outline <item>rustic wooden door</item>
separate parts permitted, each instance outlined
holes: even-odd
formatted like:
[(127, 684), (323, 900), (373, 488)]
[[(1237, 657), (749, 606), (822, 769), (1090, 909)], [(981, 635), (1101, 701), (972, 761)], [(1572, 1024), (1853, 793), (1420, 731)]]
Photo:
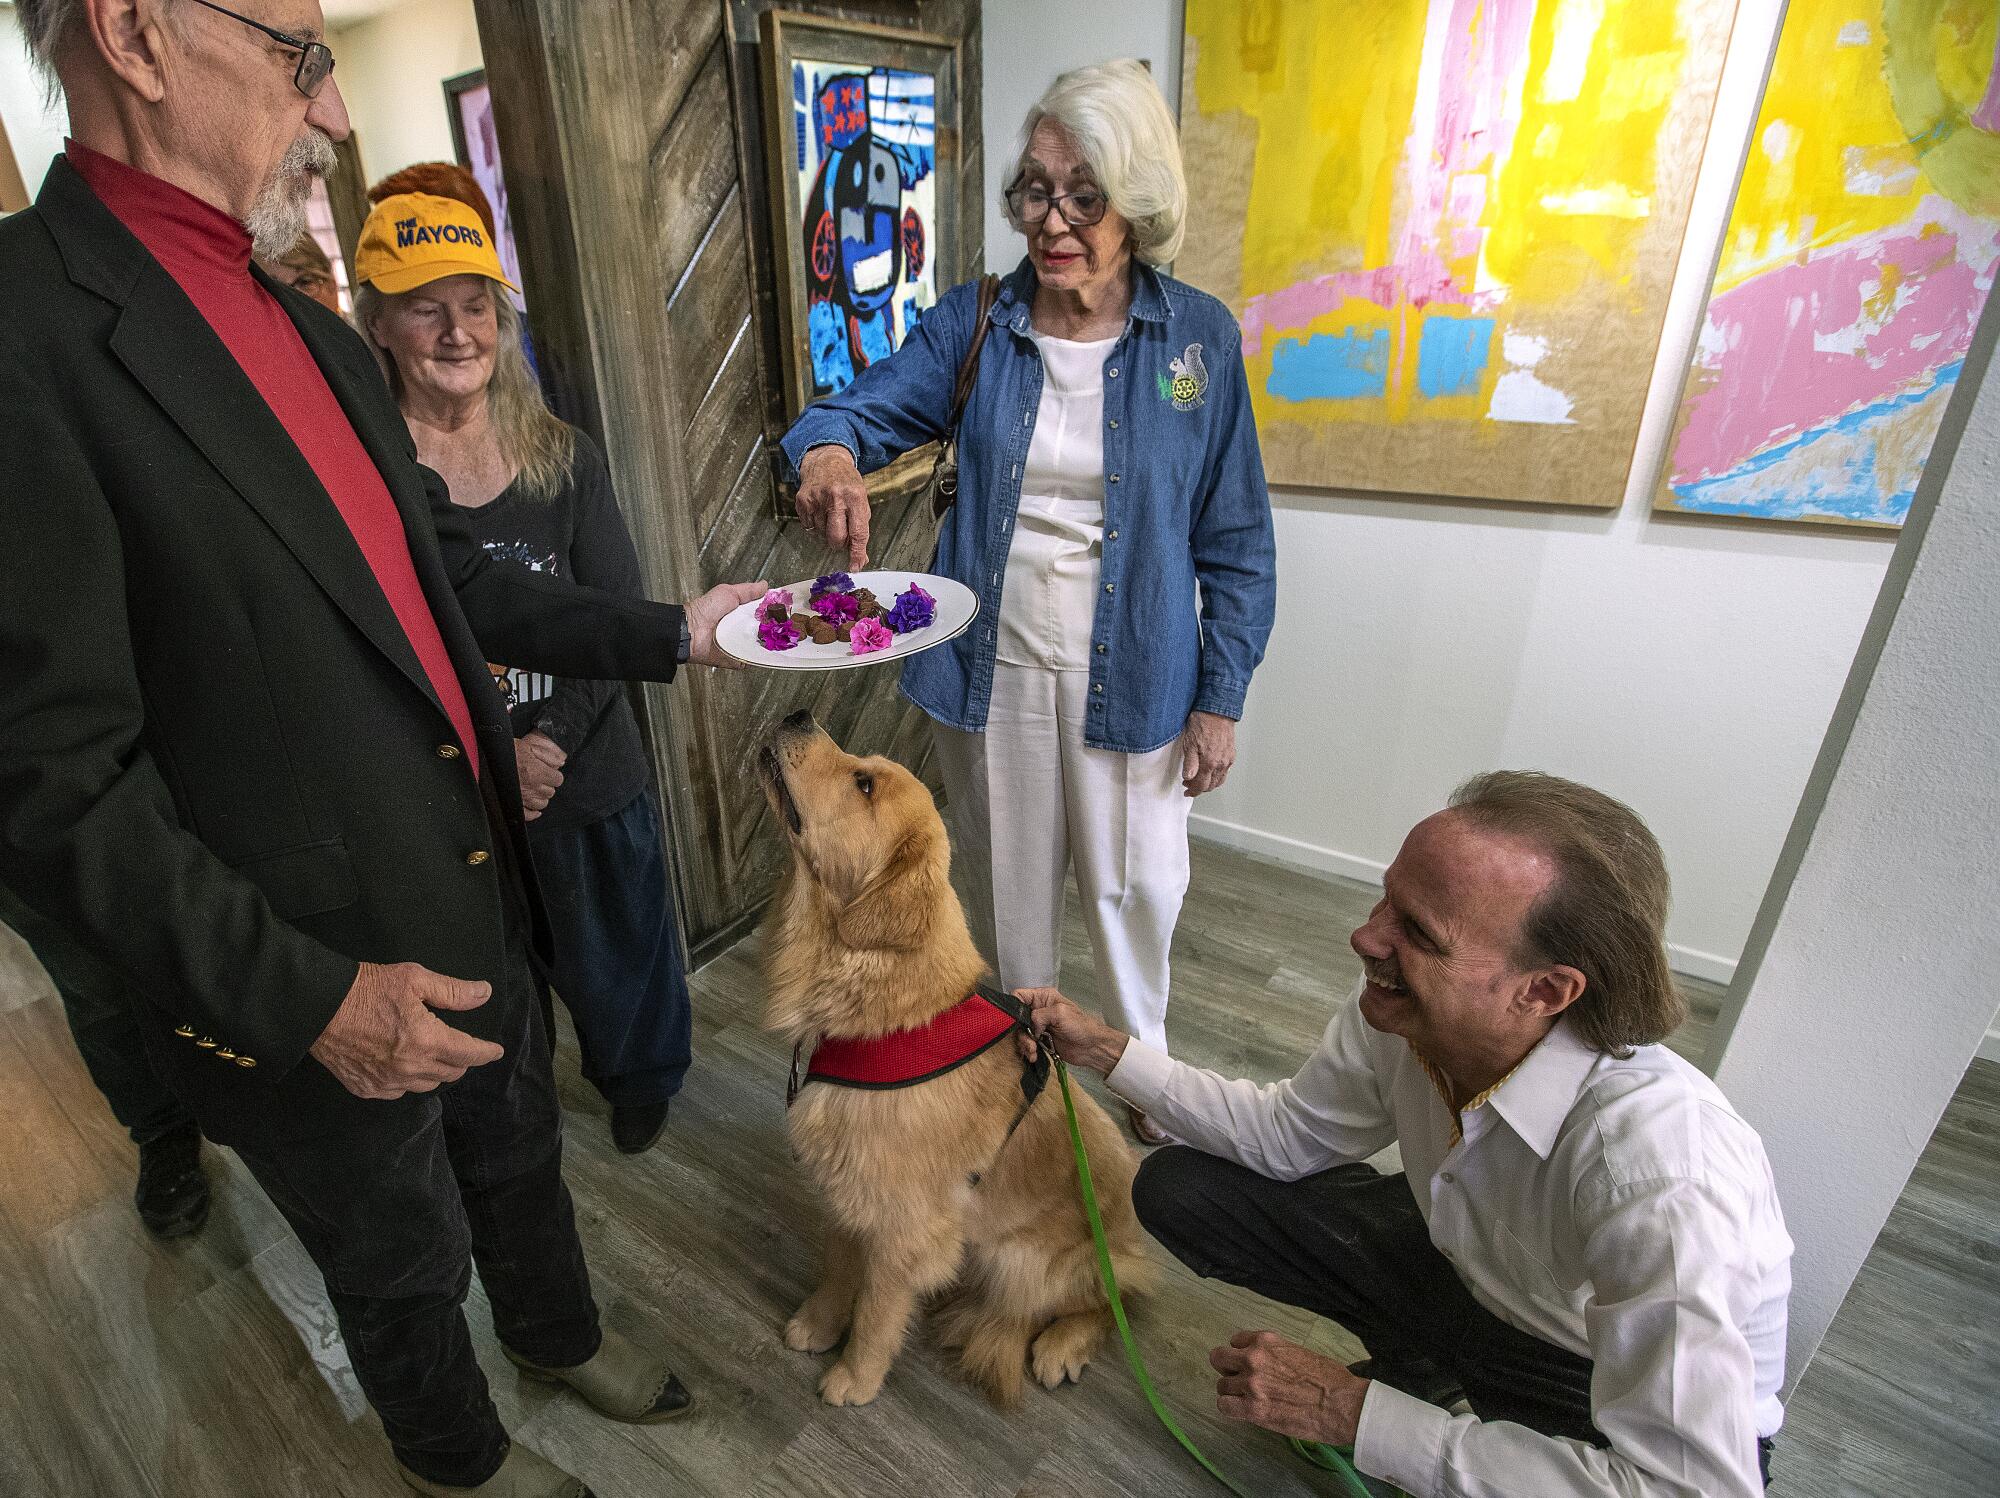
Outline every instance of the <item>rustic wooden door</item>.
[[(781, 511), (771, 444), (784, 427), (757, 47), (759, 4), (746, 0), (476, 0), (536, 346), (563, 412), (604, 444), (653, 597), (685, 598), (720, 580), (793, 579), (828, 569), (829, 554)], [(754, 750), (782, 716), (806, 706), (850, 749), (888, 754), (928, 775), (927, 720), (898, 696), (892, 669), (830, 673), (710, 672), (696, 668), (671, 687), (644, 689), (645, 712), (669, 819), (684, 930), (697, 957), (740, 934), (770, 894), (783, 857), (754, 773)], [(979, 0), (940, 0), (921, 9), (905, 4), (792, 7), (879, 24), (903, 24), (957, 39), (960, 51), (960, 256), (943, 285), (979, 274), (983, 233)], [(888, 567), (923, 567), (934, 544), (932, 522), (907, 481), (877, 493), (874, 557)]]

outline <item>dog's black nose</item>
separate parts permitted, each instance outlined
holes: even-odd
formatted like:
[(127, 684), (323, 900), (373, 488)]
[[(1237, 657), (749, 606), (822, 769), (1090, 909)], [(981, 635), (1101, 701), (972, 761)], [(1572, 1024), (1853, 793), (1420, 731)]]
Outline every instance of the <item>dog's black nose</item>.
[(816, 724), (811, 711), (802, 709), (787, 716), (782, 722), (782, 728), (792, 731), (804, 731), (812, 729)]

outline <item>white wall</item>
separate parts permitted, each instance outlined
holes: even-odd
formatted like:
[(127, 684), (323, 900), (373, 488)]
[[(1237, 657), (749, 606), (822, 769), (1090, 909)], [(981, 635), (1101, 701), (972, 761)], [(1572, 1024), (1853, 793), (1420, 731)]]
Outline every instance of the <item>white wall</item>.
[(329, 43), (336, 55), (336, 77), (358, 139), (365, 176), (370, 183), (417, 161), (455, 160), (442, 79), (484, 66), (472, 0), (410, 0), (382, 14), (329, 32)]
[(1912, 515), (1751, 938), (1709, 1059), (1717, 1081), (1764, 1139), (1796, 1246), (1788, 1336), (1788, 1377), (1795, 1383), (1826, 1331), (1951, 1097), (1993, 1012), (1995, 973), (2000, 970), (2000, 858), (2000, 657), (1992, 646), (2000, 636), (2000, 507), (2000, 365), (1986, 364), (2000, 335), (2000, 300), (1989, 304), (1946, 418), (1942, 452), (1963, 432), (1950, 466), (1934, 463), (1918, 490)]
[(40, 77), (32, 69), (14, 6), (0, 2), (0, 115), (31, 201), (36, 196), (49, 162), (60, 152), (67, 129), (66, 114), (60, 105), (52, 107), (45, 102)]
[[(1647, 818), (1666, 848), (1677, 895), (1670, 935), (1679, 967), (1725, 980), (1745, 940), (1883, 574), (1893, 537), (1652, 519), (1647, 511), (1775, 30), (1781, 0), (1743, 0), (1625, 502), (1619, 512), (1529, 511), (1478, 503), (1389, 501), (1340, 493), (1273, 491), (1281, 575), (1277, 630), (1250, 697), (1232, 781), (1197, 804), (1195, 832), (1321, 869), (1373, 879), (1393, 856), (1403, 833), (1468, 773), (1501, 766), (1541, 768), (1587, 781), (1629, 801)], [(1179, 102), (1181, 5), (1159, 0), (1079, 10), (1055, 0), (986, 0), (985, 126), (989, 142), (1012, 141), (1024, 109), (1058, 70), (1115, 55), (1150, 55), (1171, 101)], [(989, 265), (1016, 264), (1020, 242), (997, 217), (988, 230)], [(1005, 170), (1008, 151), (988, 146), (991, 171)]]

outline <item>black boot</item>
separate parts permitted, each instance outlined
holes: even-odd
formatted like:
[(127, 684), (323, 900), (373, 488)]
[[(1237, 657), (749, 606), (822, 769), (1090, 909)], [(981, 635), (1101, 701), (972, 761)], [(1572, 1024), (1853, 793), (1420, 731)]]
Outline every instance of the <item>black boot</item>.
[(611, 1126), (614, 1143), (621, 1153), (634, 1154), (645, 1152), (658, 1140), (667, 1122), (669, 1102), (662, 1101), (654, 1104), (638, 1105), (613, 1105)]
[(139, 1146), (139, 1177), (134, 1201), (141, 1219), (154, 1235), (167, 1239), (191, 1233), (203, 1224), (210, 1209), (210, 1191), (200, 1159), (202, 1137), (196, 1124), (186, 1124)]

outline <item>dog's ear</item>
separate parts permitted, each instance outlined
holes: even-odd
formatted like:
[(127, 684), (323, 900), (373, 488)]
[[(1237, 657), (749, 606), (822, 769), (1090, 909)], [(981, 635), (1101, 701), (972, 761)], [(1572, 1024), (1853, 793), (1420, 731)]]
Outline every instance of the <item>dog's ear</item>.
[(916, 950), (925, 940), (935, 916), (939, 876), (931, 851), (931, 838), (919, 829), (904, 836), (885, 865), (847, 905), (836, 920), (836, 932), (844, 945), (853, 950), (887, 949)]

